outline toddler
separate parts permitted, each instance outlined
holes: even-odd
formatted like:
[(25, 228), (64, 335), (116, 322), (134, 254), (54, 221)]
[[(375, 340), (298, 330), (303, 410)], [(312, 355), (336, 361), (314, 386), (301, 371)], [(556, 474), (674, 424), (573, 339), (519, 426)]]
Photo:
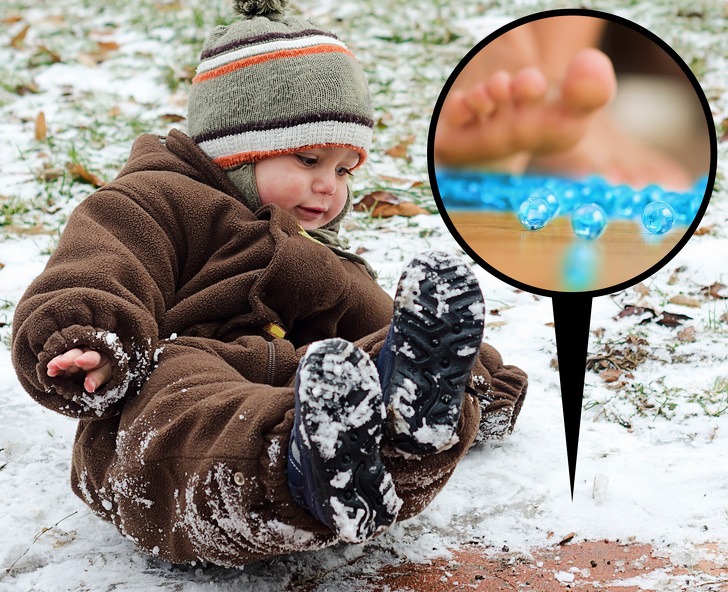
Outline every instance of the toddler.
[(484, 304), (476, 279), (463, 262), (441, 252), (417, 256), (402, 274), (394, 302), (377, 284), (364, 260), (342, 248), (336, 230), (352, 204), (347, 179), (366, 158), (374, 123), (363, 70), (340, 39), (304, 20), (283, 15), (282, 2), (240, 1), (241, 20), (216, 29), (205, 43), (189, 99), (189, 136), (174, 129), (165, 137), (139, 136), (119, 177), (77, 206), (44, 272), (31, 284), (18, 306), (14, 320), (13, 361), (22, 385), (40, 404), (79, 420), (72, 458), (72, 491), (142, 550), (175, 563), (209, 562), (232, 567), (294, 552), (318, 549), (341, 541), (362, 542), (422, 510), (443, 486), (474, 441), (510, 433), (526, 392), (526, 374), (504, 364), (496, 350), (482, 343)]

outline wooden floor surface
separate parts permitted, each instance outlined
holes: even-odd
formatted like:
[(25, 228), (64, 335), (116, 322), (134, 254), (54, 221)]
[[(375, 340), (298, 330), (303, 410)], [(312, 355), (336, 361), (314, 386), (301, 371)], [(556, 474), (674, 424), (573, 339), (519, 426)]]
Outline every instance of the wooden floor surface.
[(617, 220), (610, 221), (602, 236), (594, 240), (585, 240), (574, 235), (569, 218), (562, 216), (554, 219), (542, 229), (535, 231), (525, 230), (513, 212), (460, 211), (447, 212), (459, 235), (477, 255), (494, 268), (509, 277), (526, 285), (546, 290), (565, 292), (579, 292), (605, 289), (633, 279), (652, 267), (666, 256), (688, 230), (685, 226), (676, 227), (663, 236), (648, 235), (637, 221)]

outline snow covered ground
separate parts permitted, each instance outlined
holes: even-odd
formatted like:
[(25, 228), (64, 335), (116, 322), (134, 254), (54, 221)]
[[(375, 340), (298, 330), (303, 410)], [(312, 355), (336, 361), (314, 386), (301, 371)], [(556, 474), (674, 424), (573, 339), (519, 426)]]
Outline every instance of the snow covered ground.
[[(201, 2), (72, 0), (60, 6), (40, 0), (9, 0), (0, 16), (0, 163), (0, 591), (162, 590), (278, 590), (312, 580), (317, 590), (354, 590), (342, 580), (349, 573), (369, 573), (385, 564), (429, 559), (470, 541), (495, 550), (523, 551), (552, 544), (572, 532), (577, 540), (615, 539), (651, 543), (675, 565), (693, 565), (706, 556), (705, 542), (728, 550), (728, 294), (728, 245), (728, 142), (720, 140), (717, 188), (697, 236), (665, 268), (637, 288), (593, 300), (589, 356), (634, 361), (632, 374), (607, 383), (595, 370), (588, 370), (574, 498), (570, 495), (550, 299), (518, 291), (477, 268), (489, 311), (485, 338), (502, 352), (504, 360), (529, 372), (530, 390), (515, 433), (506, 441), (478, 446), (468, 454), (443, 492), (426, 511), (371, 542), (282, 559), (241, 570), (179, 570), (140, 554), (109, 525), (96, 518), (69, 491), (68, 474), (75, 423), (33, 403), (16, 381), (8, 348), (13, 308), (30, 281), (41, 271), (69, 212), (93, 187), (71, 176), (65, 164), (71, 162), (106, 179), (113, 178), (135, 134), (183, 126), (185, 88), (202, 39), (216, 21), (232, 14), (226, 1)], [(388, 189), (435, 211), (426, 181), (425, 151), (429, 115), (439, 90), (459, 58), (485, 33), (512, 18), (563, 4), (523, 0), (505, 8), (496, 2), (487, 11), (479, 3), (347, 2), (301, 0), (293, 6), (340, 33), (364, 64), (371, 79), (379, 121), (371, 163), (355, 179), (359, 192)], [(661, 35), (694, 67), (710, 102), (720, 139), (725, 136), (728, 117), (728, 11), (720, 1), (636, 3), (624, 0), (608, 7)], [(460, 252), (438, 215), (376, 220), (357, 213), (345, 229), (353, 249), (364, 251), (386, 289), (393, 291), (399, 272), (412, 255), (433, 247)], [(674, 328), (619, 314), (627, 305), (639, 305), (692, 317)], [(643, 589), (668, 589), (669, 575), (652, 574)], [(42, 110), (47, 124), (42, 135), (38, 115)], [(607, 9), (603, 2), (586, 2), (591, 7)]]

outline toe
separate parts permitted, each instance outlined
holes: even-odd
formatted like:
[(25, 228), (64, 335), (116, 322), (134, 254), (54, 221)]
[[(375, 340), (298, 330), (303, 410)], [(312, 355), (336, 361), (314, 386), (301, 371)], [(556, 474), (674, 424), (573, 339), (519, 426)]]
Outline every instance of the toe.
[(546, 94), (548, 85), (547, 80), (541, 70), (536, 67), (528, 67), (520, 70), (514, 75), (512, 83), (512, 91), (514, 100), (521, 102), (537, 102), (543, 100)]
[(494, 73), (487, 83), (487, 89), (490, 96), (496, 103), (506, 103), (512, 99), (512, 77), (507, 71), (499, 71)]
[(456, 90), (451, 90), (443, 103), (439, 117), (443, 124), (457, 128), (465, 126), (474, 121), (477, 116), (466, 100), (465, 95), (462, 91)]
[(464, 98), (470, 108), (480, 117), (488, 117), (496, 110), (496, 104), (490, 94), (487, 83), (482, 83), (474, 86), (467, 93)]
[(616, 78), (611, 60), (601, 51), (592, 48), (588, 48), (580, 51), (576, 54), (568, 66), (562, 86), (562, 97), (566, 108), (575, 111), (591, 111), (601, 108), (610, 101), (616, 90)]

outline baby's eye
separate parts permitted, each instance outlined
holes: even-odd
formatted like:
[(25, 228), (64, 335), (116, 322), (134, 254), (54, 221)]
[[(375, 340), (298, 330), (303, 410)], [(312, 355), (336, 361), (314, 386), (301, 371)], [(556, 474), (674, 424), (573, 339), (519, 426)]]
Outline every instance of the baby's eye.
[(345, 175), (353, 176), (352, 172), (349, 168), (345, 167), (341, 167), (337, 168), (337, 174), (340, 176), (347, 176)]
[(312, 166), (316, 164), (318, 159), (317, 158), (301, 154), (294, 154), (295, 158), (300, 162), (306, 166)]

